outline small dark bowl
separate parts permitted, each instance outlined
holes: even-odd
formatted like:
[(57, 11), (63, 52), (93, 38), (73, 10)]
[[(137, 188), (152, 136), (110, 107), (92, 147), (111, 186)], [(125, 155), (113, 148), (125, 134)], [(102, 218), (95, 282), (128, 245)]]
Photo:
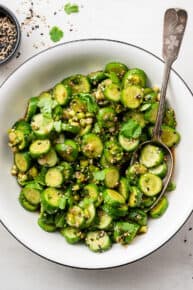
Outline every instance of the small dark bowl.
[(15, 54), (19, 46), (21, 39), (21, 31), (19, 23), (15, 15), (6, 7), (2, 5), (0, 5), (0, 16), (5, 16), (9, 17), (9, 18), (14, 25), (15, 25), (17, 33), (15, 45), (13, 49), (8, 56), (4, 59), (0, 61), (0, 65), (3, 64), (12, 58)]

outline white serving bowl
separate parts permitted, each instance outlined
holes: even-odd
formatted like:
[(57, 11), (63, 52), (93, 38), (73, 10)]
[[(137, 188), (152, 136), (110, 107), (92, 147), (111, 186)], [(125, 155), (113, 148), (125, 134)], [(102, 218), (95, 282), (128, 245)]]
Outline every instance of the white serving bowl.
[(1, 166), (0, 181), (0, 216), (2, 223), (15, 238), (28, 248), (37, 254), (51, 261), (64, 265), (81, 268), (97, 269), (113, 267), (130, 263), (142, 258), (156, 250), (170, 239), (180, 228), (191, 213), (193, 208), (192, 180), (193, 164), (193, 132), (192, 128), (193, 100), (191, 91), (183, 80), (176, 72), (172, 71), (168, 91), (168, 99), (177, 114), (178, 130), (181, 134), (181, 141), (176, 150), (175, 180), (178, 188), (172, 193), (168, 193), (169, 207), (164, 216), (159, 219), (150, 221), (148, 233), (137, 237), (132, 244), (127, 247), (115, 245), (108, 251), (101, 254), (92, 253), (85, 245), (68, 245), (60, 234), (54, 233), (50, 234), (41, 230), (37, 224), (37, 214), (25, 211), (18, 202), (18, 196), (20, 189), (16, 182), (15, 178), (11, 176), (10, 171), (12, 163), (12, 155), (7, 145), (7, 131), (14, 122), (23, 115), (29, 98), (51, 87), (57, 82), (72, 74), (81, 73), (86, 74), (90, 72), (102, 69), (106, 63), (114, 60), (125, 63), (130, 67), (139, 67), (146, 71), (152, 83), (160, 86), (163, 68), (163, 63), (159, 58), (147, 51), (133, 45), (117, 41), (98, 39), (82, 40), (69, 42), (48, 49), (31, 58), (22, 65), (5, 81), (0, 89), (0, 162)]

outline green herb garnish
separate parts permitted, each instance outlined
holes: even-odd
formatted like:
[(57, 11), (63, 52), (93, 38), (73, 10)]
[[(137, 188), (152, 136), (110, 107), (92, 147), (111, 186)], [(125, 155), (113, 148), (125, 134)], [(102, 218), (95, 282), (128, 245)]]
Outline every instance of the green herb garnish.
[(71, 4), (70, 2), (68, 3), (64, 6), (64, 11), (67, 12), (65, 13), (69, 15), (73, 13), (78, 13), (79, 11), (79, 6), (76, 4)]
[(137, 138), (141, 135), (142, 131), (141, 127), (140, 126), (137, 121), (130, 119), (130, 120), (123, 124), (122, 129), (121, 127), (121, 131), (120, 133), (127, 138)]
[(57, 42), (61, 40), (62, 39), (64, 34), (63, 32), (59, 27), (56, 26), (52, 27), (52, 28), (49, 33), (50, 35), (50, 37), (53, 42)]

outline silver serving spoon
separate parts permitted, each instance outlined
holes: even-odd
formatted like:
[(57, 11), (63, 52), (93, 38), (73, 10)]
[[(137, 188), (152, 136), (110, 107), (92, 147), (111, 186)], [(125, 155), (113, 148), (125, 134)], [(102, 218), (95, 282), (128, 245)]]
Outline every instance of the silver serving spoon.
[(163, 187), (161, 192), (159, 196), (151, 206), (146, 210), (149, 211), (157, 204), (164, 194), (166, 190), (172, 175), (174, 167), (174, 158), (171, 150), (162, 142), (161, 137), (161, 126), (163, 121), (165, 104), (166, 94), (171, 67), (174, 61), (177, 59), (183, 37), (186, 25), (187, 19), (187, 13), (185, 10), (172, 8), (167, 10), (166, 10), (164, 18), (163, 37), (163, 50), (162, 52), (164, 61), (165, 61), (163, 77), (162, 85), (160, 95), (160, 99), (156, 122), (154, 127), (153, 132), (152, 140), (147, 141), (142, 143), (134, 153), (131, 160), (131, 165), (135, 163), (138, 159), (138, 153), (144, 145), (151, 144), (155, 144), (160, 147), (164, 148), (167, 153), (167, 157), (168, 171), (166, 176), (163, 181)]

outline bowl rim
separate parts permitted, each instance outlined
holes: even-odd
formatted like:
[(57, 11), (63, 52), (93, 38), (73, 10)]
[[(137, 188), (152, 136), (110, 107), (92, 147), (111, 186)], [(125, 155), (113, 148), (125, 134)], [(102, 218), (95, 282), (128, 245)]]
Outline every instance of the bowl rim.
[[(182, 228), (188, 220), (192, 214), (193, 210), (192, 210), (187, 217), (184, 222), (173, 235), (158, 247), (147, 254), (130, 262), (125, 263), (114, 266), (106, 267), (99, 267), (94, 268), (93, 266), (92, 268), (73, 266), (64, 264), (56, 261), (40, 254), (33, 249), (26, 245), (12, 232), (9, 229), (0, 218), (0, 222), (2, 225), (12, 236), (14, 238), (22, 245), (31, 252), (48, 261), (56, 264), (60, 266), (76, 269), (83, 270), (106, 270), (113, 269), (129, 265), (130, 264), (134, 263), (143, 259), (146, 257), (150, 256), (150, 255), (158, 250), (171, 240)], [(63, 46), (75, 43), (86, 42), (86, 41), (91, 42), (92, 42), (96, 41), (117, 43), (123, 45), (130, 46), (134, 48), (138, 49), (152, 56), (163, 63), (164, 63), (164, 60), (155, 54), (150, 51), (139, 46), (125, 41), (117, 40), (106, 38), (85, 38), (81, 39), (78, 39), (65, 42), (49, 47), (33, 55), (27, 59), (9, 74), (5, 79), (0, 85), (0, 90), (3, 86), (9, 79), (13, 74), (29, 61), (39, 55), (44, 53), (45, 52), (53, 49), (60, 46)], [(193, 98), (193, 92), (189, 86), (186, 82), (178, 72), (172, 68), (171, 70), (173, 71), (176, 76), (180, 79), (187, 89), (192, 96)], [(1, 4), (0, 7), (1, 9)]]
[(21, 40), (21, 30), (19, 22), (16, 16), (10, 9), (5, 6), (1, 4), (0, 5), (0, 13), (1, 11), (4, 15), (9, 17), (14, 24), (16, 28), (17, 34), (17, 36), (14, 48), (13, 49), (9, 55), (4, 59), (0, 61), (0, 65), (2, 65), (11, 59), (15, 54), (20, 44)]

